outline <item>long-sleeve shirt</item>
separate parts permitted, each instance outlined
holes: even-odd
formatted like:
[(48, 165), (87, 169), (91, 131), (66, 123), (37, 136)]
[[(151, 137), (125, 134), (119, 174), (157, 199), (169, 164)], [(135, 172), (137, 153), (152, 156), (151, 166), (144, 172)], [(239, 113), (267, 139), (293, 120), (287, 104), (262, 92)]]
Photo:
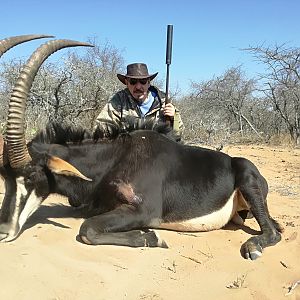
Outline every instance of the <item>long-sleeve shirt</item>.
[[(163, 113), (163, 109), (165, 102), (165, 94), (155, 87), (154, 86), (150, 86), (149, 90), (154, 98), (154, 100), (150, 108), (147, 113), (142, 113), (141, 109), (138, 103), (132, 96), (128, 88), (126, 88), (116, 93), (111, 99), (104, 107), (98, 116), (96, 120), (96, 127), (100, 127), (102, 131), (108, 130), (107, 123), (111, 123), (120, 124), (121, 120), (126, 119), (128, 116), (137, 118), (148, 121), (149, 120), (156, 122), (163, 122), (165, 118)], [(172, 121), (173, 129), (175, 134), (180, 141), (184, 127), (179, 111), (175, 107), (175, 113), (174, 118)]]

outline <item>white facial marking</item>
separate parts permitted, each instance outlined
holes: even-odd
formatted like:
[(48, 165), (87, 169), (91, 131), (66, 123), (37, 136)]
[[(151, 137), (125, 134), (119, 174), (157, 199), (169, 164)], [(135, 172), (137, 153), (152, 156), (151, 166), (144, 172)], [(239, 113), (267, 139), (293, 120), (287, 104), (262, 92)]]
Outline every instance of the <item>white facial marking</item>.
[(33, 191), (29, 197), (25, 205), (24, 209), (23, 209), (19, 218), (19, 225), (20, 229), (21, 229), (30, 216), (38, 209), (42, 201), (42, 197), (37, 197), (35, 191)]
[(15, 207), (12, 218), (11, 224), (11, 228), (6, 239), (7, 240), (8, 239), (9, 241), (9, 237), (14, 236), (16, 231), (19, 232), (18, 228), (17, 228), (19, 216), (20, 214), (20, 206), (22, 197), (26, 196), (27, 192), (27, 191), (24, 184), (24, 177), (18, 177), (16, 180), (16, 196)]
[(24, 181), (24, 177), (18, 177), (16, 180), (17, 185), (16, 198), (15, 208), (13, 214), (10, 229), (8, 234), (6, 238), (1, 241), (6, 242), (13, 240), (19, 233), (26, 221), (32, 214), (38, 208), (42, 201), (42, 199), (36, 196), (35, 192), (32, 192), (28, 198), (22, 212), (20, 212), (21, 207), (20, 206), (22, 198), (27, 197), (28, 192), (25, 187)]

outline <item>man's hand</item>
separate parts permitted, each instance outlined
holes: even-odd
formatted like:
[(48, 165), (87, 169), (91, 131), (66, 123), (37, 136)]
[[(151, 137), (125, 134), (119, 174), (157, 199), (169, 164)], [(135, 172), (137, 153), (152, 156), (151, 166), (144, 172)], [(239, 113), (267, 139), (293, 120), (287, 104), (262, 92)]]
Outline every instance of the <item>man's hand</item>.
[(175, 108), (173, 104), (172, 103), (168, 103), (168, 105), (167, 103), (163, 109), (164, 115), (170, 117), (170, 118), (174, 118), (175, 112)]

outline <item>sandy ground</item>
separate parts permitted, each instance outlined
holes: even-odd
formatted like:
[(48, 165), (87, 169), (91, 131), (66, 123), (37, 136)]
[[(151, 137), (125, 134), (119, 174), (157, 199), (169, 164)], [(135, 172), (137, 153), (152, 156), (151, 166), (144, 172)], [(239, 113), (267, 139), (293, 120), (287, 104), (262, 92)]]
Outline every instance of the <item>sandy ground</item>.
[(254, 146), (231, 146), (223, 150), (230, 155), (247, 157), (255, 163), (269, 182), (270, 192), (268, 200), (271, 215), (286, 228), (281, 242), (275, 246), (265, 249), (263, 257), (254, 262), (243, 259), (240, 254), (240, 247), (258, 227), (254, 220), (247, 220), (246, 225), (251, 228), (245, 230), (230, 224), (221, 230), (204, 233), (182, 234), (176, 232), (160, 231), (160, 235), (167, 241), (170, 249), (142, 248), (136, 249), (113, 246), (87, 246), (76, 241), (76, 236), (82, 220), (71, 217), (73, 210), (64, 199), (57, 196), (50, 196), (42, 207), (31, 217), (25, 230), (17, 240), (0, 245), (0, 260), (1, 264), (0, 277), (0, 299), (60, 300), (95, 299), (135, 299), (139, 300), (182, 299), (254, 299), (258, 300), (271, 299), (300, 299), (300, 284), (287, 295), (292, 284), (300, 280), (300, 150)]

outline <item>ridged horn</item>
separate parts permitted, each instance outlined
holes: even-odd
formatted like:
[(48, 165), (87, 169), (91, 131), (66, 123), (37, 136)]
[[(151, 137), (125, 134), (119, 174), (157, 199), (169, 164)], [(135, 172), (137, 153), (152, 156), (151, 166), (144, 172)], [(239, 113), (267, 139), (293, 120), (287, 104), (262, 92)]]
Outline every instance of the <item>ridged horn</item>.
[(59, 50), (68, 47), (85, 46), (94, 47), (91, 44), (69, 40), (51, 40), (41, 46), (33, 53), (24, 66), (21, 71), (12, 92), (9, 104), (9, 108), (7, 122), (6, 141), (7, 139), (9, 161), (12, 168), (20, 168), (32, 161), (27, 148), (25, 137), (25, 133), (24, 129), (26, 104), (31, 87), (35, 77), (41, 65), (50, 55)]
[(19, 44), (29, 41), (37, 39), (46, 38), (52, 38), (55, 36), (49, 35), (42, 35), (33, 34), (29, 35), (23, 35), (10, 37), (2, 40), (0, 40), (0, 57), (7, 51), (13, 47)]
[[(31, 35), (25, 35), (15, 36), (0, 40), (0, 58), (6, 52), (10, 49), (17, 45), (31, 40), (43, 38), (51, 38), (55, 36), (49, 35), (39, 35), (33, 34)], [(1, 167), (6, 163), (7, 157), (6, 148), (5, 143), (1, 134), (0, 132), (0, 167)]]

